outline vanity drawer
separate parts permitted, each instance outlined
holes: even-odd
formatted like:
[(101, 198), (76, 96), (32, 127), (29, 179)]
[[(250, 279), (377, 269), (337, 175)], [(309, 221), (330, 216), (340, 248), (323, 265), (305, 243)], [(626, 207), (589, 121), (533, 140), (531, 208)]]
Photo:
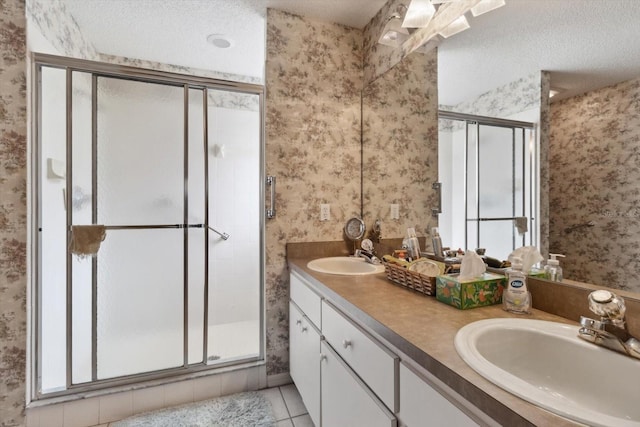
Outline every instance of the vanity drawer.
[(294, 273), (290, 273), (290, 298), (303, 312), (311, 321), (316, 326), (320, 329), (321, 321), (321, 297), (313, 291), (305, 284), (304, 280)]
[(394, 412), (398, 412), (398, 380), (399, 358), (367, 334), (351, 321), (340, 313), (332, 305), (322, 300), (322, 333), (325, 338), (342, 358), (362, 379), (386, 406)]

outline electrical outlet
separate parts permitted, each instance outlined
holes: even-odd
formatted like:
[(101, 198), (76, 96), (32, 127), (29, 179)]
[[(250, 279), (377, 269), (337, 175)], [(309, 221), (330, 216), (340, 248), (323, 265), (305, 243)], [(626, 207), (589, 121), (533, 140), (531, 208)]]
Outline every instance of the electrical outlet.
[(320, 207), (320, 220), (322, 221), (326, 221), (330, 220), (330, 204), (321, 204)]
[(399, 219), (399, 204), (391, 204), (390, 207), (390, 215), (391, 219)]

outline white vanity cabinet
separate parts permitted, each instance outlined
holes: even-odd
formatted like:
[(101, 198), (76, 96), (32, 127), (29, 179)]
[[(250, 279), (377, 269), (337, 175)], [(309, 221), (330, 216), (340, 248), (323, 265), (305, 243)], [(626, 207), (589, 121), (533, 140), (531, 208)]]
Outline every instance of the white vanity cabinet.
[(440, 387), (437, 379), (431, 380), (404, 364), (411, 361), (400, 361), (399, 350), (391, 350), (393, 346), (374, 337), (369, 331), (341, 309), (315, 291), (314, 287), (292, 271), (290, 278), (291, 287), (290, 316), (290, 374), (316, 427), (347, 427), (442, 426), (465, 427), (478, 425), (458, 407), (466, 407), (466, 411), (478, 415), (468, 402), (459, 405), (462, 398), (455, 393), (449, 393), (446, 386)]
[[(320, 348), (321, 334), (318, 327), (320, 323), (320, 311), (321, 297), (316, 294), (299, 278), (291, 274), (291, 299), (289, 303), (289, 320), (290, 374), (300, 394), (310, 416), (316, 426), (320, 426)], [(302, 307), (309, 311), (310, 315), (318, 319), (316, 325), (304, 311)]]
[(455, 427), (474, 427), (479, 425), (442, 395), (410, 368), (401, 363), (400, 368), (400, 410), (399, 417), (401, 421), (400, 425), (404, 427), (427, 427), (431, 426), (438, 427), (442, 426)]
[(372, 427), (392, 427), (397, 426), (397, 421), (393, 414), (382, 404), (378, 400), (362, 381), (324, 340), (321, 344), (321, 386), (322, 426), (359, 427), (363, 426)]

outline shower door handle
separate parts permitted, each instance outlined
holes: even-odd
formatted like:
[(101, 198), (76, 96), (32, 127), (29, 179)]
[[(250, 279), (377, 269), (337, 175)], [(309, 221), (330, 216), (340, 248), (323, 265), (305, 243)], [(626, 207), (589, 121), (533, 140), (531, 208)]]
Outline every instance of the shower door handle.
[(266, 215), (267, 219), (273, 219), (276, 215), (275, 203), (276, 191), (276, 176), (266, 176), (266, 184), (270, 186), (270, 206), (266, 211)]

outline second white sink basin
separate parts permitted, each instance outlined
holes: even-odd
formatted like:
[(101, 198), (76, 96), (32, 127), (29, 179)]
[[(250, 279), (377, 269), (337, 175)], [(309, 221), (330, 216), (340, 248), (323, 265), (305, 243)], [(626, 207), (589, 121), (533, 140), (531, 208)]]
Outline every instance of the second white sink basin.
[(455, 347), (462, 359), (472, 368), (487, 379), (504, 389), (532, 403), (557, 414), (591, 426), (640, 427), (640, 361), (597, 346), (577, 337), (579, 326), (529, 319), (500, 318), (474, 322), (460, 329), (455, 338)]
[(349, 257), (344, 256), (340, 257), (331, 257), (321, 258), (310, 261), (306, 266), (310, 269), (319, 272), (340, 275), (363, 275), (374, 274), (384, 272), (384, 266), (371, 264), (369, 263), (363, 258)]

